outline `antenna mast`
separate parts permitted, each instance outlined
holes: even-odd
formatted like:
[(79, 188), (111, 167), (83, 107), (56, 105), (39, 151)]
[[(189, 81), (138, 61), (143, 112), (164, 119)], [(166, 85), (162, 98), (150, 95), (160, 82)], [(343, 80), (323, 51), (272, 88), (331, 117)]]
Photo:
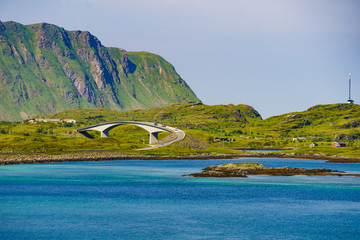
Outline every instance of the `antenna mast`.
[(355, 101), (351, 99), (351, 74), (348, 75), (349, 79), (349, 98), (347, 102), (350, 104), (353, 104), (354, 102)]
[(351, 98), (351, 74), (347, 75), (349, 76), (349, 101)]

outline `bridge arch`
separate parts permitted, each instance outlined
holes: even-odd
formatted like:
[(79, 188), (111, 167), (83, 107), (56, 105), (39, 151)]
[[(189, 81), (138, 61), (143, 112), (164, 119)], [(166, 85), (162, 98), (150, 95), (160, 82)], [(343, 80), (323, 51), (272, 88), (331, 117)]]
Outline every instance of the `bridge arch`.
[(108, 122), (97, 124), (83, 128), (79, 129), (77, 129), (77, 133), (78, 132), (86, 137), (90, 138), (94, 138), (86, 131), (90, 131), (93, 130), (101, 132), (101, 137), (108, 137), (109, 135), (109, 131), (118, 126), (123, 125), (129, 124), (130, 125), (134, 125), (142, 128), (149, 132), (150, 137), (149, 142), (149, 144), (155, 144), (158, 140), (158, 133), (161, 132), (167, 132), (172, 133), (178, 131), (176, 128), (174, 128), (167, 126), (149, 122), (129, 121), (114, 121), (112, 122)]

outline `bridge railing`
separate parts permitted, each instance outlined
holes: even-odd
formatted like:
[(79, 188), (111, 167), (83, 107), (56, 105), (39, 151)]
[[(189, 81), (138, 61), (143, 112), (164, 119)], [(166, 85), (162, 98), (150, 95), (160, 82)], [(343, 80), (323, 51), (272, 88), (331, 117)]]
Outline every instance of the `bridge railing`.
[[(174, 128), (168, 127), (166, 125), (157, 123), (148, 122), (136, 121), (125, 120), (123, 121), (112, 121), (95, 124), (82, 128), (76, 129), (78, 133), (79, 132), (91, 130), (90, 128), (92, 128), (109, 124), (115, 124), (120, 123), (127, 124), (137, 125), (138, 124), (156, 128), (169, 132), (173, 132), (175, 131)], [(122, 124), (118, 124), (120, 125)]]

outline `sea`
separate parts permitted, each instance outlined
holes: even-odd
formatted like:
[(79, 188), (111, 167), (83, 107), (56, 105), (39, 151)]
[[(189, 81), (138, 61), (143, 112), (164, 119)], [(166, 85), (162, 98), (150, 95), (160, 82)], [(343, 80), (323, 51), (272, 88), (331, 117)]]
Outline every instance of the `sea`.
[(242, 158), (244, 159), (206, 160), (132, 160), (16, 165), (0, 166), (0, 239), (128, 239), (318, 239), (360, 239), (360, 178), (344, 176), (250, 176), (246, 178), (189, 178), (182, 175), (201, 171), (205, 167), (233, 162), (258, 162), (268, 167), (281, 167), (326, 168), (360, 174), (360, 163), (329, 163), (319, 160), (278, 159), (274, 158)]

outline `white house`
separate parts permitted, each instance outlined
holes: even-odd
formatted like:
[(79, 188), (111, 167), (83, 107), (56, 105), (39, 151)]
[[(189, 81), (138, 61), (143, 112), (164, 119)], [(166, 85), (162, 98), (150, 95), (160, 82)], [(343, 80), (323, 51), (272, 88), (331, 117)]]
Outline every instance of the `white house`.
[(60, 122), (60, 119), (37, 119), (38, 122), (52, 122), (50, 123)]

